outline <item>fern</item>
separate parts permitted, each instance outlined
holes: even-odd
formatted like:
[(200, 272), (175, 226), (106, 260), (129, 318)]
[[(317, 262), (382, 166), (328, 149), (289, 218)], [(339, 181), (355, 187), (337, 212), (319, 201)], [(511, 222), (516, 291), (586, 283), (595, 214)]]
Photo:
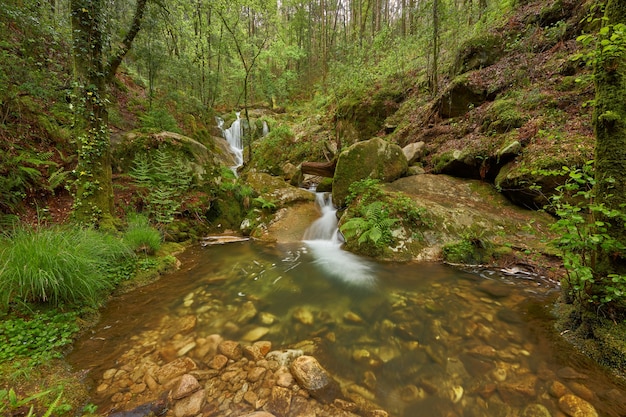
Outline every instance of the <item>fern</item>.
[(365, 207), (362, 213), (362, 217), (354, 217), (350, 219), (342, 225), (341, 230), (346, 238), (358, 237), (357, 241), (360, 246), (370, 241), (376, 246), (382, 246), (393, 242), (392, 229), (393, 225), (400, 220), (389, 217), (389, 213), (383, 202), (375, 201)]

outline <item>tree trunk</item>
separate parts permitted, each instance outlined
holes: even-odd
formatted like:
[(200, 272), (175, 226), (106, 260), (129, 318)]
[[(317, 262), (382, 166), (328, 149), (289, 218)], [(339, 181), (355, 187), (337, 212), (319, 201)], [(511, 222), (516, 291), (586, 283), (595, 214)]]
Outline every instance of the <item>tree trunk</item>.
[(334, 176), (337, 161), (335, 158), (333, 161), (325, 162), (303, 162), (301, 166), (301, 170), (303, 174), (307, 174), (320, 176), (330, 178)]
[(109, 130), (106, 103), (107, 83), (111, 81), (124, 56), (130, 49), (133, 40), (138, 32), (147, 0), (138, 0), (136, 11), (131, 27), (118, 50), (106, 66), (103, 55), (104, 35), (104, 0), (71, 0), (71, 17), (73, 37), (74, 76), (76, 81), (75, 96), (76, 136), (78, 159), (76, 170), (76, 184), (74, 208), (75, 215), (78, 221), (85, 224), (96, 224), (104, 228), (112, 227), (114, 211)]
[(75, 216), (79, 222), (89, 224), (111, 223), (113, 219), (113, 196), (108, 116), (105, 102), (106, 84), (103, 60), (102, 0), (72, 0), (71, 5), (73, 40), (74, 72), (77, 87), (75, 93), (78, 160), (76, 174)]
[[(595, 63), (595, 73), (596, 101), (593, 119), (596, 141), (595, 161), (596, 193), (598, 203), (602, 203), (609, 209), (626, 212), (626, 102), (624, 98), (626, 91), (626, 60), (624, 56), (626, 41), (623, 37), (626, 30), (626, 4), (620, 0), (610, 0), (607, 4), (605, 25), (609, 30), (600, 39), (598, 54)], [(597, 271), (601, 275), (626, 273), (626, 260), (623, 253), (605, 253), (600, 256), (601, 262)], [(626, 231), (624, 223), (618, 216), (604, 220), (610, 223), (609, 235), (626, 247)], [(616, 49), (606, 49), (605, 40), (609, 42), (608, 46), (616, 46)], [(612, 38), (616, 32), (621, 32), (621, 37), (619, 34)]]

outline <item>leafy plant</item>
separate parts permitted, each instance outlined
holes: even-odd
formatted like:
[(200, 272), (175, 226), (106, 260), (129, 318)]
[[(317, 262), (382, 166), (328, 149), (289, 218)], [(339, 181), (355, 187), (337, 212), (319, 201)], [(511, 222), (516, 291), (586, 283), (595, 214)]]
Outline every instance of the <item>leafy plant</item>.
[(100, 304), (102, 292), (111, 287), (106, 274), (108, 267), (133, 254), (124, 243), (112, 236), (89, 229), (55, 227), (37, 229), (19, 228), (0, 239), (0, 309), (7, 309), (10, 303), (18, 301), (33, 302), (46, 302), (56, 306), (63, 303), (75, 303), (96, 306)]
[(16, 316), (11, 316), (0, 321), (0, 362), (13, 361), (17, 358), (28, 357), (32, 364), (43, 363), (53, 358), (57, 358), (62, 356), (60, 349), (72, 343), (73, 337), (79, 329), (77, 322), (78, 312), (63, 312), (53, 310), (42, 313), (38, 312), (28, 319)]
[[(15, 391), (12, 388), (8, 390), (0, 390), (0, 413), (3, 413), (6, 408), (12, 411), (18, 411), (23, 407), (36, 400), (49, 394), (51, 390), (42, 391), (22, 399), (19, 399)], [(57, 409), (63, 394), (61, 391), (54, 401), (48, 407), (47, 411), (41, 417), (50, 417)], [(31, 405), (28, 413), (25, 417), (36, 417), (34, 410), (34, 405)], [(5, 402), (6, 400), (6, 404), (2, 404)]]
[(190, 167), (185, 164), (181, 158), (170, 152), (158, 149), (151, 160), (146, 153), (137, 154), (133, 162), (133, 167), (130, 174), (136, 185), (142, 189), (145, 202), (149, 213), (157, 223), (166, 224), (173, 221), (184, 200), (184, 196), (190, 188), (194, 178)]
[(139, 117), (143, 130), (154, 130), (167, 131), (181, 133), (176, 120), (166, 109), (156, 108), (145, 113)]
[(263, 210), (274, 211), (276, 208), (276, 202), (274, 201), (267, 200), (261, 196), (254, 198), (254, 202), (258, 204)]
[(400, 220), (389, 217), (389, 212), (382, 201), (376, 201), (366, 206), (361, 213), (362, 217), (352, 217), (341, 226), (341, 231), (346, 238), (357, 237), (359, 245), (363, 244), (370, 240), (374, 245), (382, 247), (389, 244), (393, 241), (392, 230), (392, 226)]
[(626, 302), (626, 275), (612, 274), (603, 277), (600, 272), (601, 254), (624, 254), (626, 247), (609, 233), (610, 224), (607, 220), (618, 219), (622, 222), (626, 222), (626, 216), (622, 211), (609, 209), (604, 205), (596, 202), (594, 190), (593, 162), (592, 160), (579, 169), (562, 167), (563, 174), (567, 176), (567, 182), (556, 189), (559, 193), (551, 197), (551, 207), (559, 218), (551, 228), (560, 236), (551, 243), (561, 251), (563, 261), (567, 274), (564, 289), (569, 300), (575, 301), (584, 308), (595, 306), (599, 308), (606, 305)]

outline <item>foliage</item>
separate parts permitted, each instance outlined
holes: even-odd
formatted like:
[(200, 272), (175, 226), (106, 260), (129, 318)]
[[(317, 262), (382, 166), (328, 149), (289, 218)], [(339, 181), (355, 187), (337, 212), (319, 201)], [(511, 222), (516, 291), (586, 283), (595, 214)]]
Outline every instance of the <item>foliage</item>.
[(79, 330), (77, 322), (78, 312), (63, 312), (55, 310), (50, 310), (45, 312), (36, 312), (28, 319), (15, 315), (4, 317), (0, 324), (0, 363), (15, 360), (19, 358), (29, 358), (31, 364), (43, 363), (51, 359), (62, 357), (61, 349), (72, 343), (73, 337)]
[(358, 245), (371, 241), (376, 246), (383, 247), (393, 242), (392, 227), (400, 220), (389, 217), (389, 212), (382, 201), (376, 201), (364, 207), (361, 211), (361, 217), (352, 217), (341, 226), (341, 231), (346, 238), (358, 237)]
[[(10, 412), (14, 411), (19, 412), (21, 408), (26, 406), (41, 397), (45, 396), (51, 392), (51, 390), (45, 390), (24, 398), (20, 399), (12, 388), (8, 390), (0, 390), (0, 414), (7, 408)], [(49, 417), (59, 408), (59, 404), (63, 394), (61, 391), (56, 398), (48, 407), (47, 411), (41, 417)], [(36, 417), (34, 410), (35, 405), (30, 405), (29, 411), (26, 417)]]
[(19, 228), (0, 239), (0, 309), (6, 310), (12, 302), (46, 302), (55, 306), (66, 303), (73, 303), (81, 305), (98, 306), (102, 301), (102, 293), (112, 286), (106, 274), (109, 267), (133, 255), (128, 247), (115, 237), (89, 229), (54, 227), (37, 229)]
[(185, 164), (182, 158), (166, 150), (157, 149), (153, 157), (145, 153), (136, 154), (130, 175), (142, 192), (142, 197), (146, 205), (149, 214), (157, 223), (164, 224), (171, 223), (178, 212), (185, 199), (184, 197), (191, 187), (193, 179), (191, 168)]
[(153, 254), (160, 248), (162, 241), (161, 233), (156, 229), (150, 226), (148, 218), (146, 216), (138, 214), (129, 215), (128, 223), (128, 227), (123, 236), (123, 240), (134, 252), (142, 252), (146, 254)]
[(355, 237), (359, 246), (364, 246), (371, 242), (376, 250), (380, 250), (387, 246), (392, 245), (395, 241), (393, 230), (399, 226), (418, 232), (421, 228), (430, 227), (431, 223), (428, 218), (426, 209), (418, 206), (407, 196), (401, 192), (391, 193), (383, 191), (380, 180), (369, 178), (354, 182), (350, 185), (346, 199), (349, 209), (350, 215), (348, 219), (340, 228), (345, 237), (349, 239)]
[(150, 130), (167, 131), (181, 133), (176, 120), (166, 109), (154, 108), (140, 116), (139, 119), (143, 130)]
[[(15, 152), (5, 152), (0, 148), (0, 212), (9, 213), (15, 213), (23, 200), (35, 190), (40, 189), (47, 189), (52, 190), (53, 188), (48, 185), (41, 171), (42, 167), (53, 167), (58, 165), (49, 159), (53, 154), (50, 152), (38, 155), (29, 150), (18, 150)], [(56, 179), (53, 184), (57, 185)]]
[(622, 211), (609, 209), (603, 204), (597, 202), (594, 190), (595, 183), (592, 160), (579, 169), (563, 167), (562, 174), (567, 176), (567, 182), (556, 189), (560, 192), (552, 197), (550, 207), (559, 218), (552, 228), (560, 236), (551, 243), (561, 250), (564, 266), (567, 272), (564, 288), (568, 299), (577, 302), (579, 306), (590, 309), (608, 306), (624, 305), (626, 301), (626, 276), (616, 274), (600, 275), (601, 254), (608, 253), (612, 256), (624, 256), (626, 247), (608, 233), (611, 221), (615, 219), (626, 221), (626, 216)]

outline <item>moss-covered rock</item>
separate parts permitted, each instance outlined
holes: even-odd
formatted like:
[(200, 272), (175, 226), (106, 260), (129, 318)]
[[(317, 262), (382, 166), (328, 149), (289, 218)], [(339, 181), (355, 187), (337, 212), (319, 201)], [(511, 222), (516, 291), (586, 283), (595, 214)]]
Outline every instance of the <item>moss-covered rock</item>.
[(380, 138), (376, 138), (356, 143), (341, 153), (338, 159), (332, 186), (333, 200), (336, 205), (342, 207), (345, 203), (345, 199), (348, 194), (348, 188), (353, 182), (368, 178), (379, 179), (385, 182), (391, 182), (402, 176), (407, 170), (408, 164), (401, 148)]
[(502, 37), (497, 34), (488, 33), (470, 39), (465, 42), (459, 47), (459, 51), (456, 58), (454, 67), (456, 74), (461, 74), (465, 72), (485, 67), (494, 64), (502, 55), (504, 51), (504, 43)]

